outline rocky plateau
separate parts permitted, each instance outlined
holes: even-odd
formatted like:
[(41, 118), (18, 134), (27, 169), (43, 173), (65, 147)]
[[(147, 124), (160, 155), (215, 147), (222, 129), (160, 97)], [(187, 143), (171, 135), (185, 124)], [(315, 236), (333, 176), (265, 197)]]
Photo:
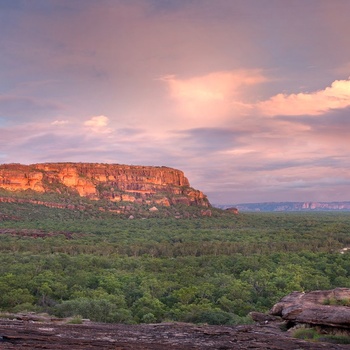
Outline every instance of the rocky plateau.
[(74, 194), (94, 200), (107, 200), (113, 202), (135, 202), (141, 204), (156, 204), (166, 206), (180, 204), (191, 206), (211, 207), (208, 199), (201, 191), (193, 189), (182, 171), (167, 167), (138, 166), (114, 164), (88, 163), (43, 163), (30, 165), (14, 164), (0, 164), (0, 188), (13, 192), (30, 190), (40, 193)]

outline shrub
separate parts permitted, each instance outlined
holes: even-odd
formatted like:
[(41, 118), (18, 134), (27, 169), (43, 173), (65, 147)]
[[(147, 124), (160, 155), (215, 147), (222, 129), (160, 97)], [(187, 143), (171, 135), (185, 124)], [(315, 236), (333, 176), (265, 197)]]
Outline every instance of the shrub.
[(31, 304), (31, 303), (26, 302), (26, 303), (19, 304), (12, 308), (12, 311), (16, 313), (19, 312), (35, 312), (39, 311), (39, 307), (36, 306)]
[(81, 316), (80, 315), (76, 315), (72, 317), (68, 322), (70, 324), (82, 324), (83, 322), (83, 320)]
[(317, 340), (319, 336), (319, 335), (315, 329), (313, 328), (299, 328), (295, 330), (294, 330), (292, 334), (295, 338), (306, 340)]
[(155, 323), (157, 320), (153, 313), (149, 313), (145, 314), (142, 318), (142, 322), (145, 323)]
[(122, 308), (120, 308), (108, 300), (104, 299), (95, 299), (81, 298), (68, 301), (63, 302), (63, 303), (55, 307), (55, 314), (59, 317), (71, 317), (75, 315), (80, 315), (84, 318), (92, 319), (90, 320), (100, 322), (119, 323), (131, 323), (132, 319), (130, 311)]

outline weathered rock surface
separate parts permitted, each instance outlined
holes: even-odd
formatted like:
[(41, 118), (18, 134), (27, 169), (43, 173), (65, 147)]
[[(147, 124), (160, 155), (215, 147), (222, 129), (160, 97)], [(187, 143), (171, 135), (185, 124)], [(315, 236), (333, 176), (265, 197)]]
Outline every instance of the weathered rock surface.
[[(292, 324), (305, 324), (315, 326), (332, 327), (339, 330), (350, 330), (350, 306), (342, 306), (341, 304), (350, 301), (350, 289), (346, 288), (337, 288), (332, 290), (325, 290), (313, 291), (308, 293), (294, 292), (281, 299), (281, 301), (274, 305), (270, 312), (271, 315), (280, 316), (285, 320), (290, 322)], [(326, 304), (333, 304), (331, 305), (324, 305)]]
[(226, 349), (245, 350), (249, 349), (270, 350), (315, 350), (322, 349), (327, 350), (348, 349), (348, 345), (340, 345), (325, 343), (313, 343), (291, 338), (287, 332), (282, 332), (277, 323), (258, 325), (230, 326), (198, 326), (190, 324), (173, 323), (148, 325), (126, 325), (93, 323), (89, 322), (78, 325), (64, 324), (57, 320), (46, 321), (42, 319), (20, 317), (20, 319), (0, 319), (0, 349), (12, 350), (31, 349), (71, 350), (101, 349), (108, 350), (165, 350), (222, 350)]
[(208, 199), (201, 191), (191, 188), (188, 180), (182, 171), (176, 169), (165, 167), (137, 166), (113, 164), (85, 163), (45, 163), (32, 165), (10, 164), (0, 165), (0, 187), (9, 191), (32, 190), (38, 192), (56, 192), (60, 193), (73, 192), (91, 199), (107, 199), (115, 202), (128, 201), (148, 204), (153, 203), (165, 206), (176, 204), (194, 205), (207, 207), (211, 206)]

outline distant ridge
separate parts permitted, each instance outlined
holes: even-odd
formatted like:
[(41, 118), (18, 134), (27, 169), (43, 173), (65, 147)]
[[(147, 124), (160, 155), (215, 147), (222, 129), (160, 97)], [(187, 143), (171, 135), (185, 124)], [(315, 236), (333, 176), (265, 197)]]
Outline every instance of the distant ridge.
[(240, 210), (238, 211), (261, 212), (273, 212), (308, 211), (350, 211), (350, 201), (344, 201), (340, 202), (273, 202), (251, 203), (234, 204), (224, 205), (213, 205), (221, 209), (225, 209), (230, 207), (234, 207)]

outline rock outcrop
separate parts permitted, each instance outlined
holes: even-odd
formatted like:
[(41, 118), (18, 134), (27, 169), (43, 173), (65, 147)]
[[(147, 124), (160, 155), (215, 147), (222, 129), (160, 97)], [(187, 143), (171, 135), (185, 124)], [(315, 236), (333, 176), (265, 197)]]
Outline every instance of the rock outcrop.
[(327, 329), (332, 329), (336, 332), (347, 333), (350, 331), (350, 289), (346, 288), (338, 288), (331, 290), (325, 290), (313, 291), (308, 293), (298, 292), (294, 292), (284, 297), (270, 310), (270, 314), (276, 316), (280, 316), (292, 326), (300, 324), (311, 326), (316, 326)]
[(239, 210), (238, 209), (234, 207), (229, 207), (231, 208), (228, 208), (225, 210), (236, 215), (239, 214)]
[(16, 191), (31, 190), (42, 193), (49, 192), (64, 193), (75, 193), (91, 199), (104, 199), (116, 202), (133, 202), (149, 204), (153, 203), (165, 206), (179, 204), (209, 207), (210, 203), (207, 198), (201, 191), (193, 189), (182, 171), (167, 167), (137, 166), (113, 164), (87, 163), (44, 163), (31, 165), (11, 164), (0, 165), (0, 188), (10, 191)]
[(327, 343), (315, 343), (291, 338), (286, 332), (282, 332), (278, 324), (227, 326), (213, 326), (175, 323), (131, 325), (94, 323), (86, 320), (83, 324), (67, 324), (67, 320), (51, 319), (51, 320), (40, 317), (20, 315), (22, 316), (9, 319), (2, 317), (0, 321), (0, 349), (13, 350), (43, 349), (58, 350), (84, 350), (88, 349), (121, 350), (215, 350), (251, 350), (255, 349), (264, 350), (334, 350), (349, 349), (348, 345), (343, 345)]

